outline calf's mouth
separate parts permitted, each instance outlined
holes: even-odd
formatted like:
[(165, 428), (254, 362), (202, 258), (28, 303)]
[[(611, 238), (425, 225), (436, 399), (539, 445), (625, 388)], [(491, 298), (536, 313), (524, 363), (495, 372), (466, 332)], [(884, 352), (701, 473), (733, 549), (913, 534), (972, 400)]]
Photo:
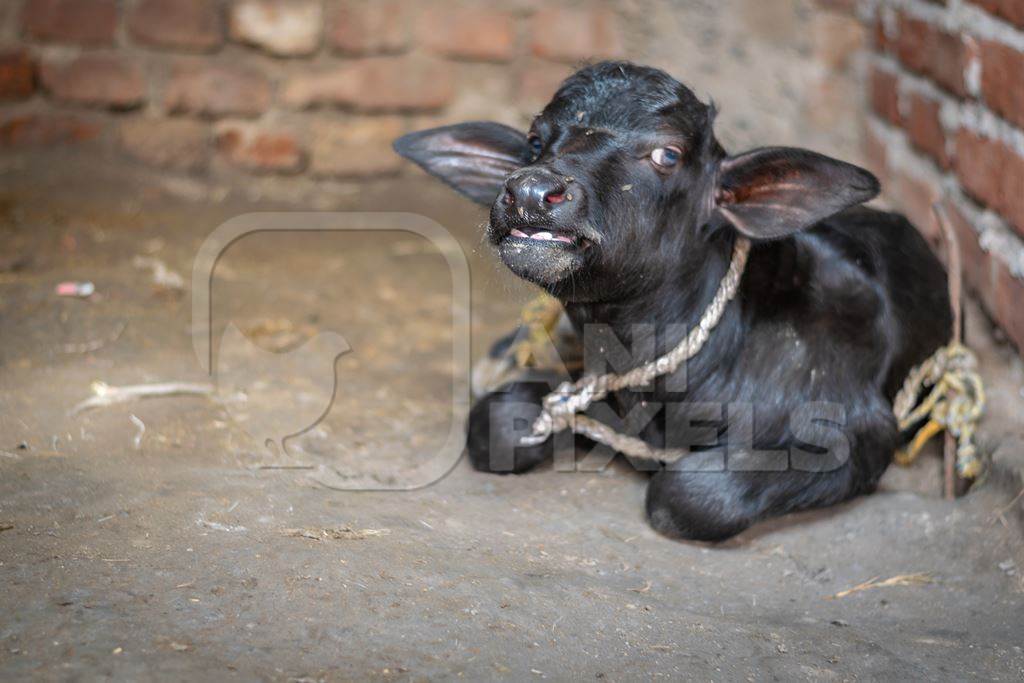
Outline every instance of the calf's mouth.
[(499, 257), (512, 272), (522, 278), (543, 286), (554, 285), (568, 278), (584, 266), (586, 252), (594, 242), (577, 230), (569, 230), (543, 226), (518, 225), (508, 229), (496, 244)]
[(551, 242), (553, 246), (561, 244), (579, 248), (585, 248), (590, 245), (590, 241), (577, 232), (556, 228), (536, 226), (519, 226), (510, 229), (506, 239), (530, 240), (536, 242)]

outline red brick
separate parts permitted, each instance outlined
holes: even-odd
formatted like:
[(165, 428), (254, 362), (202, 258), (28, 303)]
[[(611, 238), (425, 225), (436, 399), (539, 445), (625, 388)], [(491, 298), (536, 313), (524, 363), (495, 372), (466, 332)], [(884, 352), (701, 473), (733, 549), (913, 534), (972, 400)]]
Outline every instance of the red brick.
[(575, 62), (597, 58), (621, 57), (624, 49), (615, 14), (611, 10), (575, 8), (546, 5), (533, 15), (530, 28), (531, 50), (535, 56), (558, 61)]
[(181, 119), (158, 120), (138, 118), (125, 121), (120, 128), (120, 142), (125, 151), (135, 158), (152, 165), (181, 170), (198, 170), (206, 166), (209, 147), (208, 141), (209, 135), (207, 125), (200, 122)]
[(0, 121), (0, 147), (29, 147), (79, 143), (96, 139), (103, 131), (98, 124), (72, 115), (62, 114), (26, 114), (13, 116)]
[(997, 262), (996, 269), (996, 289), (995, 294), (996, 312), (996, 318), (1018, 350), (1024, 354), (1024, 297), (1024, 280), (1014, 277), (1006, 265)]
[[(995, 305), (991, 260), (988, 255), (981, 247), (978, 232), (972, 228), (968, 220), (954, 203), (947, 199), (943, 203), (950, 221), (951, 226), (956, 234), (961, 255), (964, 283), (979, 299), (987, 310), (994, 313)], [(942, 261), (946, 261), (944, 253)]]
[(872, 31), (872, 45), (878, 53), (887, 53), (891, 47), (885, 31), (885, 23), (881, 17), (877, 17), (873, 22)]
[(321, 1), (317, 0), (236, 0), (230, 10), (229, 31), (233, 40), (258, 47), (276, 56), (300, 56), (312, 54), (318, 49), (323, 21)]
[(108, 45), (113, 44), (118, 21), (116, 0), (27, 0), (22, 12), (22, 23), (25, 31), (30, 37), (42, 41), (68, 43), (84, 45)]
[(383, 54), (401, 52), (409, 46), (410, 28), (412, 20), (410, 3), (393, 0), (343, 0), (332, 17), (328, 31), (329, 40), (335, 49), (345, 54), (358, 55)]
[(168, 83), (164, 98), (165, 107), (172, 113), (186, 113), (216, 117), (228, 115), (251, 116), (259, 115), (268, 108), (271, 97), (271, 87), (267, 78), (260, 72), (250, 69), (222, 64), (197, 63), (179, 63)]
[(887, 16), (880, 11), (874, 22), (873, 36), (874, 40), (874, 45), (878, 51), (887, 54), (895, 54), (898, 42), (898, 22), (895, 14), (891, 17), (895, 25), (891, 26)]
[(142, 43), (159, 47), (176, 48), (201, 52), (215, 49), (223, 43), (223, 24), (218, 5), (208, 0), (141, 0), (133, 9), (127, 19), (128, 29), (134, 39)]
[(377, 116), (348, 120), (328, 119), (316, 122), (311, 129), (311, 168), (314, 174), (330, 176), (373, 176), (394, 173), (402, 168), (402, 161), (391, 147), (392, 142), (405, 131), (402, 118), (394, 116)]
[(980, 6), (995, 15), (1019, 27), (1024, 28), (1024, 4), (1019, 0), (972, 0), (973, 3)]
[(899, 108), (899, 96), (896, 76), (876, 68), (871, 72), (870, 83), (870, 100), (872, 109), (880, 116), (895, 125), (899, 125), (902, 119)]
[(572, 74), (573, 69), (568, 66), (531, 62), (525, 65), (519, 74), (517, 88), (517, 104), (526, 112), (535, 113), (549, 102), (563, 81)]
[(6, 101), (26, 99), (32, 95), (35, 89), (36, 79), (36, 63), (26, 50), (14, 50), (0, 53), (0, 101)]
[(955, 166), (956, 173), (962, 187), (973, 197), (998, 212), (1024, 237), (1024, 159), (1001, 142), (981, 137), (962, 128), (957, 134)]
[(73, 103), (124, 109), (141, 105), (145, 98), (145, 83), (141, 69), (137, 63), (118, 56), (91, 54), (86, 53), (67, 63), (44, 63), (41, 74), (41, 79), (44, 86), (56, 99)]
[(996, 112), (1011, 122), (1024, 128), (1024, 53), (999, 43), (988, 41), (982, 41), (980, 47), (982, 70), (981, 94), (985, 102)]
[(289, 132), (280, 130), (269, 130), (249, 124), (237, 123), (226, 123), (217, 127), (217, 150), (228, 163), (248, 170), (287, 173), (296, 173), (301, 171), (305, 164), (305, 155), (296, 137)]
[(454, 93), (454, 81), (451, 66), (435, 60), (418, 57), (377, 57), (351, 61), (333, 70), (295, 76), (285, 87), (283, 100), (291, 106), (304, 107), (312, 105), (334, 104), (366, 111), (436, 110), (451, 101)]
[(946, 134), (940, 119), (940, 103), (925, 96), (917, 93), (909, 94), (909, 104), (907, 116), (903, 123), (908, 133), (909, 139), (912, 145), (932, 158), (943, 169), (949, 168), (951, 162), (946, 147)]
[(497, 61), (508, 61), (514, 56), (515, 38), (515, 21), (511, 14), (490, 9), (437, 5), (432, 5), (423, 11), (418, 24), (420, 42), (431, 51), (451, 57), (474, 60)]
[(927, 22), (902, 15), (899, 18), (899, 32), (896, 42), (896, 50), (900, 60), (911, 70), (931, 78), (944, 88), (959, 96), (967, 96), (964, 73), (970, 58), (969, 50), (960, 36), (950, 34)]

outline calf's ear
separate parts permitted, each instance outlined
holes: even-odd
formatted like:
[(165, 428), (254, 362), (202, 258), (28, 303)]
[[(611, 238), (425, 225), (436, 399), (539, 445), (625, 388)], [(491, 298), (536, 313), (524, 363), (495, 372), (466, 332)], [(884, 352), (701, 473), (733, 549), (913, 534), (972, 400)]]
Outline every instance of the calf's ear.
[(398, 154), (411, 160), (461, 193), (478, 203), (489, 205), (494, 201), (509, 174), (529, 161), (530, 149), (524, 134), (508, 126), (494, 122), (467, 122), (411, 133), (397, 139), (393, 145)]
[(876, 196), (880, 189), (878, 180), (865, 169), (810, 151), (794, 148), (773, 147), (757, 149), (734, 157), (727, 157), (720, 164), (715, 191), (714, 206), (740, 232), (753, 239), (769, 239), (783, 237), (810, 226), (825, 218), (842, 210), (865, 202)]

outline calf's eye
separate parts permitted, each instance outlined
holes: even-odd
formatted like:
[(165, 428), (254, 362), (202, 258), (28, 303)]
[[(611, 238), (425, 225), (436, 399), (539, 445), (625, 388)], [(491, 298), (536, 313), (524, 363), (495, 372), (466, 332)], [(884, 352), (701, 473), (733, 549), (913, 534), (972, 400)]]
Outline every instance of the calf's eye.
[(527, 141), (530, 148), (533, 160), (535, 160), (539, 158), (543, 150), (543, 145), (539, 137), (535, 135), (529, 136)]
[(682, 152), (679, 148), (670, 146), (654, 149), (651, 154), (651, 161), (657, 166), (663, 169), (669, 169), (675, 167), (679, 162), (682, 156)]

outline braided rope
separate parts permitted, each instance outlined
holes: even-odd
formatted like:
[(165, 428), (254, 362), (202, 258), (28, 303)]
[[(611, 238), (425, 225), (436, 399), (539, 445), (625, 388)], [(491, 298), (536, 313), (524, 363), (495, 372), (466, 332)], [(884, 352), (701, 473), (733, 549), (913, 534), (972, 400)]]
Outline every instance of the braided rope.
[(654, 448), (639, 438), (620, 433), (603, 423), (584, 415), (576, 415), (572, 424), (573, 432), (605, 445), (620, 453), (632, 458), (647, 460), (654, 460), (669, 464), (676, 462), (690, 453), (689, 449), (664, 449)]
[(649, 385), (656, 377), (672, 373), (682, 364), (700, 352), (721, 319), (729, 302), (735, 297), (745, 268), (751, 244), (745, 237), (736, 237), (729, 267), (719, 285), (717, 292), (698, 323), (676, 347), (666, 354), (620, 375), (613, 373), (582, 377), (575, 382), (565, 382), (542, 399), (542, 412), (533, 423), (531, 434), (521, 438), (520, 445), (527, 446), (541, 444), (553, 434), (568, 429), (632, 457), (673, 462), (687, 454), (685, 450), (652, 448), (640, 439), (618, 433), (600, 422), (577, 414), (584, 411), (593, 403), (616, 391)]

